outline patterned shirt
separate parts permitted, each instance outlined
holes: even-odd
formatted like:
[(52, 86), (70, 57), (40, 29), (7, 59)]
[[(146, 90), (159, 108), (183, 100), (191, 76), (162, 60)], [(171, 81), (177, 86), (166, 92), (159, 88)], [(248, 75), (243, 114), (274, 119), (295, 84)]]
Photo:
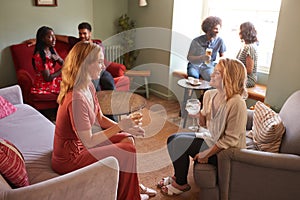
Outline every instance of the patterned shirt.
[(257, 82), (257, 62), (258, 58), (257, 51), (257, 44), (255, 43), (251, 43), (253, 44), (246, 44), (240, 49), (238, 53), (237, 58), (239, 60), (246, 66), (246, 60), (247, 56), (249, 56), (253, 59), (254, 63), (254, 65), (253, 70), (251, 74), (247, 74), (247, 80), (246, 87), (254, 87), (256, 82)]

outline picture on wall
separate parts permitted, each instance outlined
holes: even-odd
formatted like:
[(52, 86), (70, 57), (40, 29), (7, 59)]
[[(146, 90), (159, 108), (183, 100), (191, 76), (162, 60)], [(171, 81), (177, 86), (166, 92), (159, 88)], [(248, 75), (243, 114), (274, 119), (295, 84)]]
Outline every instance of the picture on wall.
[(35, 0), (35, 5), (38, 6), (57, 6), (57, 0)]

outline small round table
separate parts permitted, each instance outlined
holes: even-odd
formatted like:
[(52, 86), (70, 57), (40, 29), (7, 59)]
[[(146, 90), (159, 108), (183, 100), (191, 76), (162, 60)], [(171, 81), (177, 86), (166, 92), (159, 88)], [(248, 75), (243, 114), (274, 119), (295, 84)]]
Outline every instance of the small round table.
[(185, 108), (187, 100), (191, 98), (194, 91), (195, 90), (200, 90), (200, 100), (202, 104), (202, 100), (204, 92), (209, 89), (212, 88), (209, 84), (209, 82), (204, 80), (199, 80), (200, 84), (198, 85), (191, 85), (188, 80), (189, 79), (179, 79), (177, 83), (178, 85), (184, 88), (184, 97), (181, 108), (181, 115), (184, 120), (183, 124), (183, 128), (185, 128), (188, 114)]
[(100, 106), (103, 114), (106, 115), (113, 115), (118, 116), (118, 119), (121, 115), (125, 115), (143, 108), (146, 106), (146, 99), (140, 95), (130, 92), (125, 91), (105, 90), (106, 91), (101, 91), (97, 92), (97, 95)]

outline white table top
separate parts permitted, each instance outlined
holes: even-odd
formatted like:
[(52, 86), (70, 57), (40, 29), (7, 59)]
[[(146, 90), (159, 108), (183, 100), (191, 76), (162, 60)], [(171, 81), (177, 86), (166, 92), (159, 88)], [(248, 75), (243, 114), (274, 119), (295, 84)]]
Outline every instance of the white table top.
[(191, 85), (188, 81), (188, 79), (182, 79), (178, 80), (177, 84), (182, 87), (185, 88), (189, 89), (202, 90), (211, 88), (211, 86), (210, 86), (208, 81), (203, 80), (199, 80), (201, 84), (199, 85), (195, 85), (197, 86)]

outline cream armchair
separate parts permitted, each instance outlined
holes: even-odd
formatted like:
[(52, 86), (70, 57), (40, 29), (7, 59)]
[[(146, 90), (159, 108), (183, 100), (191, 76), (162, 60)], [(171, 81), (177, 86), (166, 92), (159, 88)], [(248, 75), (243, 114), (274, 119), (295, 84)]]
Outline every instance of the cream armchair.
[[(206, 165), (196, 164), (194, 167), (194, 176), (196, 183), (201, 187), (200, 199), (241, 200), (253, 199), (258, 200), (279, 200), (286, 199), (293, 200), (300, 199), (300, 192), (299, 188), (300, 178), (300, 125), (299, 121), (300, 117), (300, 91), (297, 91), (289, 97), (283, 106), (279, 114), (286, 128), (286, 132), (282, 141), (279, 153), (271, 153), (252, 150), (248, 150), (230, 149), (220, 152), (218, 156), (218, 169), (214, 169), (213, 165)], [(247, 128), (251, 126), (252, 117), (252, 112), (249, 112), (249, 118)]]

